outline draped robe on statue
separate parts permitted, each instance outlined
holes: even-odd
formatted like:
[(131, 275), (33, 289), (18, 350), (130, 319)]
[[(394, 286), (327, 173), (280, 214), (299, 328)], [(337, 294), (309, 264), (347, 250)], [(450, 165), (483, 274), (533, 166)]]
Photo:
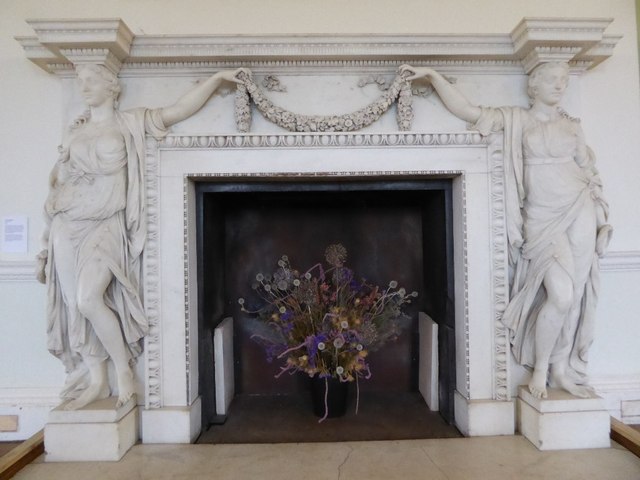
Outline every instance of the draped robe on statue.
[[(62, 397), (73, 398), (89, 384), (88, 371), (82, 360), (83, 355), (104, 359), (109, 357), (88, 320), (77, 309), (77, 283), (87, 262), (100, 262), (108, 266), (114, 277), (104, 295), (105, 304), (114, 311), (131, 359), (137, 358), (142, 350), (141, 340), (148, 332), (148, 324), (143, 308), (140, 286), (141, 274), (141, 256), (146, 236), (144, 170), (145, 132), (161, 139), (167, 133), (158, 110), (135, 109), (122, 112), (116, 111), (116, 127), (90, 131), (88, 124), (72, 127), (69, 143), (63, 151), (51, 175), (51, 188), (45, 207), (49, 222), (48, 253), (46, 272), (48, 291), (48, 350), (63, 362), (68, 375), (67, 382), (61, 394)], [(59, 264), (63, 249), (65, 261), (73, 261), (73, 266), (64, 270), (74, 274), (62, 279)]]
[(599, 282), (598, 256), (596, 252), (596, 239), (600, 225), (597, 218), (606, 219), (608, 207), (601, 194), (601, 182), (595, 169), (593, 156), (583, 143), (578, 121), (563, 113), (557, 120), (542, 122), (527, 110), (517, 107), (483, 108), (481, 116), (474, 127), (483, 135), (504, 130), (504, 167), (509, 258), (511, 274), (510, 299), (502, 320), (509, 331), (513, 354), (521, 365), (533, 367), (535, 363), (535, 330), (538, 314), (546, 299), (543, 279), (550, 266), (556, 263), (571, 277), (576, 307), (565, 321), (551, 354), (550, 364), (565, 358), (569, 360), (568, 372), (576, 383), (584, 383), (589, 349), (594, 337), (594, 318)]

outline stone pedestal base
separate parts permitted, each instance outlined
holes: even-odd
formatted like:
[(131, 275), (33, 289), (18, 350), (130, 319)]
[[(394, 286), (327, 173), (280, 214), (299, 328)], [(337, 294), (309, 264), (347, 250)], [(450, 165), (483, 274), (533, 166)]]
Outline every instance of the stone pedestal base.
[(50, 412), (49, 420), (45, 427), (45, 460), (49, 462), (72, 461), (119, 461), (135, 443), (139, 437), (138, 426), (138, 410), (134, 398), (118, 409), (114, 408), (118, 397), (110, 397), (95, 402), (81, 409), (73, 411), (64, 410), (65, 402)]
[(575, 397), (564, 390), (548, 388), (548, 399), (537, 399), (532, 396), (526, 386), (520, 386), (518, 392), (518, 430), (540, 450), (582, 449), (591, 448), (610, 448), (610, 416), (604, 406), (601, 398), (595, 395), (584, 399)]

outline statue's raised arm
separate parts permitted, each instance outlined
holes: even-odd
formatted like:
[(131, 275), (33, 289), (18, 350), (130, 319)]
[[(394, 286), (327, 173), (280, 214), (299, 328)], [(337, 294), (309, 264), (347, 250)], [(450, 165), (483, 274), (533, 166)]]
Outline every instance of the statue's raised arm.
[(242, 72), (250, 76), (250, 70), (241, 68), (236, 70), (222, 71), (218, 72), (199, 84), (180, 98), (173, 105), (165, 107), (161, 109), (161, 115), (164, 125), (168, 127), (185, 119), (191, 116), (199, 110), (224, 81), (238, 83), (242, 83), (238, 76)]
[(581, 397), (589, 396), (591, 388), (586, 385), (587, 352), (593, 340), (594, 321), (598, 284), (598, 255), (602, 255), (611, 234), (611, 228), (607, 223), (608, 207), (602, 195), (602, 184), (595, 168), (595, 157), (586, 145), (579, 120), (568, 115), (559, 105), (569, 81), (568, 65), (564, 63), (547, 63), (539, 66), (530, 74), (527, 93), (531, 99), (531, 108), (513, 107), (479, 107), (472, 104), (440, 74), (430, 68), (403, 66), (403, 70), (411, 73), (410, 79), (425, 78), (429, 80), (447, 108), (456, 116), (469, 122), (484, 135), (500, 131), (504, 132), (506, 211), (510, 263), (513, 275), (510, 300), (502, 319), (509, 330), (513, 354), (519, 363), (534, 369), (528, 389), (538, 398), (547, 397), (547, 383)]
[(423, 78), (428, 79), (449, 111), (454, 115), (461, 119), (474, 124), (480, 116), (481, 112), (480, 107), (474, 105), (469, 102), (459, 90), (452, 85), (439, 73), (433, 69), (428, 67), (415, 67), (408, 65), (404, 65), (399, 68), (401, 73), (409, 72), (411, 75), (406, 78), (410, 81)]
[(171, 106), (154, 109), (140, 108), (124, 111), (116, 109), (120, 88), (117, 76), (102, 65), (85, 65), (77, 68), (79, 86), (88, 109), (70, 128), (50, 177), (50, 190), (45, 207), (47, 220), (46, 247), (37, 258), (43, 269), (38, 279), (46, 279), (48, 295), (48, 349), (64, 363), (68, 378), (60, 396), (69, 400), (64, 408), (77, 409), (111, 394), (107, 373), (107, 360), (111, 359), (115, 367), (118, 395), (116, 407), (127, 403), (137, 391), (131, 363), (141, 352), (141, 341), (149, 329), (141, 299), (141, 256), (146, 238), (144, 168), (145, 134), (161, 138), (169, 132), (166, 128), (196, 113), (224, 81), (236, 81), (241, 69), (216, 73), (196, 86)]

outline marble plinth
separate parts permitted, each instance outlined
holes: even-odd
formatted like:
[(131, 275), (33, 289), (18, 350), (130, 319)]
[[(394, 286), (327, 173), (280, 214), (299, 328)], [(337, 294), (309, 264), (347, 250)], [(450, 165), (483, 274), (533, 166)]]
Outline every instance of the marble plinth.
[(578, 398), (563, 390), (549, 388), (547, 399), (538, 399), (533, 397), (526, 386), (520, 386), (518, 390), (518, 427), (520, 432), (540, 450), (584, 449), (589, 448), (610, 448), (610, 417), (608, 412), (604, 407), (602, 399), (594, 394), (587, 398)]
[(117, 397), (110, 397), (93, 403), (81, 409), (70, 411), (64, 410), (65, 402), (50, 412), (48, 422), (45, 427), (45, 461), (50, 462), (75, 461), (119, 461), (139, 438), (138, 425), (138, 411), (135, 400), (132, 399), (120, 408), (115, 408)]

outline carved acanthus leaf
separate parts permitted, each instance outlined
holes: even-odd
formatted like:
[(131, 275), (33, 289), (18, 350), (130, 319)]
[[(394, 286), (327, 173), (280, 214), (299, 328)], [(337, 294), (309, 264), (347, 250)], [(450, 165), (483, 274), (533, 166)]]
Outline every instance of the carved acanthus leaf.
[(269, 91), (282, 92), (286, 92), (287, 88), (281, 84), (279, 78), (274, 75), (266, 75), (262, 81), (262, 85)]
[[(380, 75), (374, 76), (373, 74), (360, 79), (357, 85), (361, 88), (372, 84), (377, 86), (380, 91), (387, 91), (390, 87), (391, 83), (384, 76)], [(427, 84), (418, 81), (418, 84), (412, 84), (412, 95), (426, 98), (433, 94), (434, 90), (431, 84)], [(456, 78), (443, 75), (451, 84), (455, 84), (457, 80)]]

